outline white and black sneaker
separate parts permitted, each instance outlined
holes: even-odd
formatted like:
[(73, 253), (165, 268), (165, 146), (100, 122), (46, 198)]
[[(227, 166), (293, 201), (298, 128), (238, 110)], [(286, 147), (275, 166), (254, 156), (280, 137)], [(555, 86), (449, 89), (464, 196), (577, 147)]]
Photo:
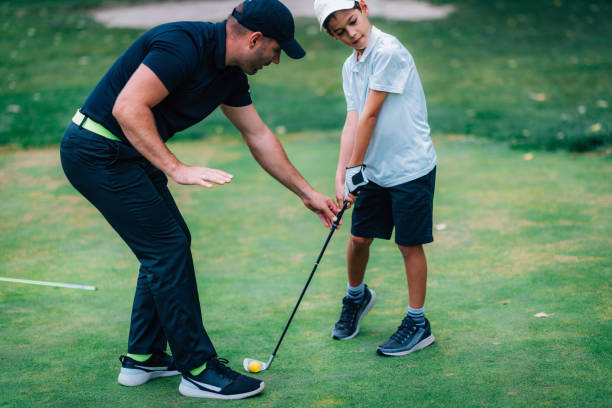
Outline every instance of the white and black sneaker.
[(118, 357), (122, 364), (118, 380), (119, 384), (126, 386), (139, 386), (153, 379), (163, 377), (174, 376), (180, 374), (176, 367), (173, 357), (163, 352), (159, 353), (155, 353), (147, 360), (143, 362), (139, 362), (125, 355)]
[(343, 306), (339, 320), (336, 323), (332, 331), (332, 338), (339, 340), (347, 340), (355, 337), (358, 333), (360, 320), (367, 314), (374, 304), (376, 299), (376, 293), (365, 285), (365, 289), (363, 298), (361, 302), (354, 302), (349, 296), (343, 297)]
[(206, 368), (198, 375), (194, 376), (189, 373), (184, 373), (179, 387), (179, 391), (182, 395), (190, 397), (222, 399), (240, 399), (249, 397), (260, 393), (264, 388), (264, 382), (254, 378), (246, 376), (232, 370), (226, 366), (229, 360), (213, 358), (206, 362)]
[(425, 325), (418, 325), (407, 315), (403, 320), (397, 331), (383, 344), (377, 347), (377, 354), (387, 356), (398, 356), (408, 354), (412, 352), (426, 347), (434, 342), (434, 337), (432, 333), (429, 321), (425, 319)]

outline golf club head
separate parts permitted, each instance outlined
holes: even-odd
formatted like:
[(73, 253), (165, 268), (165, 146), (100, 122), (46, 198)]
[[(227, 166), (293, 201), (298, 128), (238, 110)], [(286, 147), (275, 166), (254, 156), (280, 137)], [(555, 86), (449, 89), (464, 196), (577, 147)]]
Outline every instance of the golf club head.
[[(255, 373), (266, 370), (268, 368), (268, 364), (258, 360), (247, 358), (246, 357), (243, 361), (243, 367), (247, 372), (251, 373)], [(251, 363), (253, 363), (254, 362), (259, 363), (260, 369), (256, 371), (252, 371), (251, 368)]]

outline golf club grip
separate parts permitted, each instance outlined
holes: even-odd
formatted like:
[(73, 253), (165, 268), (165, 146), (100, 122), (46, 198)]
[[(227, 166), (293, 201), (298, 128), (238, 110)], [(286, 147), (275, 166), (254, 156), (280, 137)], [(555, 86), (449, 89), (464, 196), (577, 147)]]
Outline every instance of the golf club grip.
[(343, 203), (343, 206), (336, 216), (337, 219), (336, 220), (333, 224), (332, 226), (332, 230), (337, 228), (347, 207), (349, 202), (346, 199)]
[(305, 285), (295, 306), (279, 340), (271, 356), (270, 365), (276, 353), (297, 310), (306, 291), (312, 279), (327, 246), (333, 234), (341, 220), (342, 216), (348, 205), (348, 201), (345, 200), (341, 209), (336, 216), (336, 220), (333, 224), (329, 233), (322, 248), (311, 272)]

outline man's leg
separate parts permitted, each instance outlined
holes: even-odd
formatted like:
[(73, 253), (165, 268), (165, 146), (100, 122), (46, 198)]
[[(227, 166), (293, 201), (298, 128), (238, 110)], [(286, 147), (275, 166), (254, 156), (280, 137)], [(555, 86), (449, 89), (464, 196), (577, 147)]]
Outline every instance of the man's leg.
[[(161, 325), (153, 295), (149, 287), (146, 271), (141, 267), (137, 283), (136, 291), (133, 305), (128, 347), (128, 353), (133, 354), (147, 354), (151, 352), (162, 351), (166, 351), (167, 339)], [(190, 244), (191, 236), (188, 228), (170, 192), (167, 187), (167, 179), (164, 173), (148, 163), (144, 169), (149, 178), (165, 202), (168, 208), (183, 231)]]
[(128, 354), (145, 355), (165, 351), (167, 346), (167, 339), (163, 330), (152, 293), (150, 289), (147, 277), (141, 268), (137, 282), (132, 311), (130, 328), (128, 346)]
[[(101, 138), (71, 124), (62, 143), (62, 164), (69, 180), (102, 214), (128, 245), (141, 262), (141, 274), (145, 277), (139, 280), (140, 289), (137, 295), (142, 301), (144, 310), (154, 304), (164, 333), (167, 338), (178, 368), (182, 371), (190, 371), (217, 354), (203, 326), (190, 248), (190, 238), (145, 170), (148, 164), (135, 150), (127, 146)], [(155, 313), (144, 313), (142, 319), (155, 319)], [(154, 334), (152, 344), (159, 345), (160, 337)], [(152, 332), (160, 333), (154, 323)]]
[(164, 347), (166, 337), (175, 360), (166, 355), (155, 354), (143, 362), (128, 356), (121, 356), (122, 366), (118, 381), (124, 385), (133, 386), (142, 384), (150, 379), (178, 374), (174, 362), (183, 375), (178, 392), (190, 397), (231, 399), (244, 398), (261, 392), (264, 387), (263, 381), (242, 375), (226, 367), (227, 360), (217, 359), (215, 350), (203, 326), (190, 246), (191, 239), (187, 228), (166, 186), (167, 178), (132, 148), (103, 138), (71, 124), (64, 135), (60, 149), (63, 168), (70, 182), (97, 208), (133, 251), (141, 263), (130, 334), (130, 350), (148, 353)]

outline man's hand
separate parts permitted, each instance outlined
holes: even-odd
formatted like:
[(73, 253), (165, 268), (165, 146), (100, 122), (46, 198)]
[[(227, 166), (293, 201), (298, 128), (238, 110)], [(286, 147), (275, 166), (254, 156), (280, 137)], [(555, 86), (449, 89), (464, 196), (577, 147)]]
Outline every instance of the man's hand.
[(359, 188), (365, 185), (369, 182), (365, 175), (364, 170), (366, 166), (363, 164), (355, 166), (346, 168), (345, 179), (345, 199), (348, 199), (349, 195), (355, 195)]
[(311, 194), (304, 198), (303, 202), (305, 206), (318, 215), (322, 222), (327, 228), (331, 228), (336, 219), (336, 215), (340, 210), (331, 198), (324, 195), (313, 190)]
[(195, 166), (188, 166), (181, 163), (177, 168), (172, 171), (169, 175), (173, 180), (179, 184), (188, 185), (199, 185), (206, 188), (213, 188), (213, 183), (221, 185), (231, 182), (234, 176), (221, 170)]

